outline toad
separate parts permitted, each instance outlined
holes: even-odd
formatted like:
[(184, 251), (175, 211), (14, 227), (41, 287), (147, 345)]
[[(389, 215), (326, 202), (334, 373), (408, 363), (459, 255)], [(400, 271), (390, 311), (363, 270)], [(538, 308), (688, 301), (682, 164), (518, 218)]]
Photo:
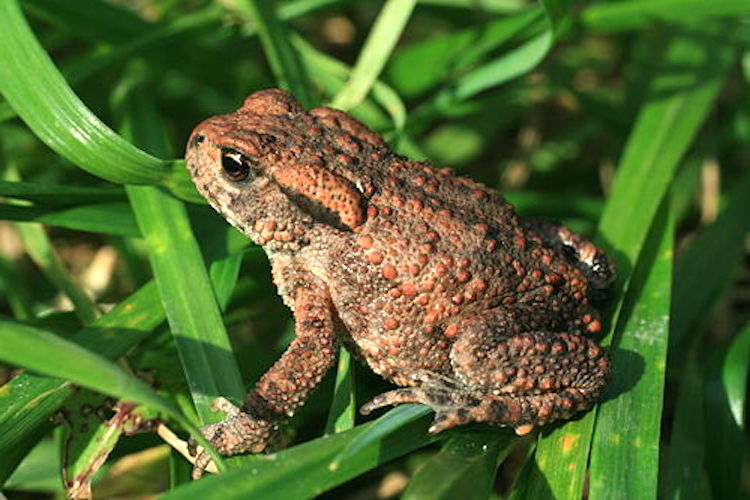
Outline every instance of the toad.
[(218, 406), (228, 418), (203, 430), (222, 455), (263, 451), (276, 427), (302, 405), (334, 363), (339, 341), (375, 372), (400, 387), (376, 397), (362, 408), (363, 414), (388, 405), (422, 402), (436, 413), (429, 432), (434, 433), (469, 422), (483, 422), (512, 427), (518, 435), (555, 420), (568, 419), (590, 408), (600, 399), (611, 372), (607, 353), (591, 339), (603, 328), (594, 304), (603, 297), (616, 276), (609, 258), (590, 241), (557, 223), (520, 217), (498, 192), (448, 170), (395, 155), (380, 136), (343, 111), (320, 107), (306, 112), (288, 92), (270, 88), (250, 95), (236, 112), (210, 118), (196, 126), (187, 145), (187, 167), (198, 190), (225, 219), (264, 249), (271, 264), (275, 284), (286, 305), (293, 311), (296, 336), (281, 357), (261, 378), (239, 409), (220, 398)]

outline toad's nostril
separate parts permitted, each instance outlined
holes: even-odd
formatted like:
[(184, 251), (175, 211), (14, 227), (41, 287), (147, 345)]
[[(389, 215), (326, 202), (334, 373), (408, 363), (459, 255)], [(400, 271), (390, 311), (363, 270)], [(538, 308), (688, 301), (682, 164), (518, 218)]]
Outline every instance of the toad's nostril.
[(201, 135), (202, 134), (198, 134), (193, 136), (190, 142), (190, 147), (193, 148), (197, 147), (199, 145), (205, 141), (205, 136)]

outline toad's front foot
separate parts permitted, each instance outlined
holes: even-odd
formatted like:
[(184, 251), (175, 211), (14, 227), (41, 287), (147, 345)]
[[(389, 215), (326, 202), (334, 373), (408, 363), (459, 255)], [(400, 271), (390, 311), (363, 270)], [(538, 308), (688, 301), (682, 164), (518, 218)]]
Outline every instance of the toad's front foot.
[[(203, 433), (221, 455), (233, 455), (245, 453), (258, 453), (264, 450), (270, 439), (275, 426), (267, 420), (254, 416), (244, 408), (239, 408), (226, 399), (221, 397), (213, 401), (212, 410), (224, 412), (226, 417), (223, 421), (205, 426), (201, 429)], [(191, 438), (189, 445), (189, 452), (195, 457), (193, 475), (195, 479), (200, 477), (212, 461), (210, 455)]]

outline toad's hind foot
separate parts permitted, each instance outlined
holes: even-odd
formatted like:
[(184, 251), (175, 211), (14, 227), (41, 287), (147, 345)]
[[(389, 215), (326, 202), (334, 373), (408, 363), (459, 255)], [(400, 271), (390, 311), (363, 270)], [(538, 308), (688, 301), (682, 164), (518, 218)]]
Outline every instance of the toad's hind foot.
[(446, 429), (474, 421), (470, 409), (479, 405), (481, 401), (467, 392), (456, 392), (456, 388), (449, 388), (439, 383), (416, 387), (401, 388), (378, 395), (369, 402), (362, 406), (361, 413), (366, 415), (379, 408), (398, 404), (411, 403), (425, 404), (435, 410), (435, 418), (428, 432), (434, 434)]
[(590, 409), (597, 400), (599, 395), (590, 391), (571, 388), (559, 392), (520, 396), (515, 395), (482, 394), (466, 391), (451, 391), (422, 386), (402, 388), (381, 394), (363, 406), (361, 412), (366, 415), (378, 408), (391, 405), (407, 403), (420, 403), (430, 406), (435, 412), (435, 417), (428, 431), (432, 435), (451, 428), (473, 422), (484, 422), (502, 426), (512, 426), (517, 435), (525, 435), (532, 431), (534, 427), (559, 419), (568, 419), (580, 412)]

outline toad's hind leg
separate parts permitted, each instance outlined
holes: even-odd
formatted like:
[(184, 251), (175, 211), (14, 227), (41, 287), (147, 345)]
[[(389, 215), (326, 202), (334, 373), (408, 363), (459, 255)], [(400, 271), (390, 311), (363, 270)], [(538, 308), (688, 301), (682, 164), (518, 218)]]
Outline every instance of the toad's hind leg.
[(395, 390), (377, 397), (362, 409), (367, 412), (381, 406), (410, 402), (427, 404), (435, 410), (436, 416), (430, 431), (434, 433), (469, 422), (485, 422), (514, 427), (518, 434), (525, 434), (536, 426), (560, 419), (566, 419), (591, 408), (600, 398), (609, 378), (610, 362), (604, 350), (589, 339), (577, 333), (556, 333), (541, 331), (504, 335), (499, 325), (508, 323), (488, 324), (475, 321), (463, 325), (464, 330), (450, 353), (455, 376), (450, 378), (422, 371), (414, 377), (415, 386)]
[[(457, 341), (451, 352), (453, 367), (459, 378), (467, 383), (473, 392), (483, 393), (478, 404), (470, 409), (470, 421), (490, 422), (514, 427), (519, 434), (525, 434), (535, 426), (561, 419), (569, 419), (579, 412), (589, 410), (601, 397), (610, 375), (610, 360), (605, 350), (585, 336), (578, 333), (560, 333), (537, 331), (503, 336), (498, 325), (474, 323), (462, 338)], [(442, 428), (454, 425), (448, 422)]]

